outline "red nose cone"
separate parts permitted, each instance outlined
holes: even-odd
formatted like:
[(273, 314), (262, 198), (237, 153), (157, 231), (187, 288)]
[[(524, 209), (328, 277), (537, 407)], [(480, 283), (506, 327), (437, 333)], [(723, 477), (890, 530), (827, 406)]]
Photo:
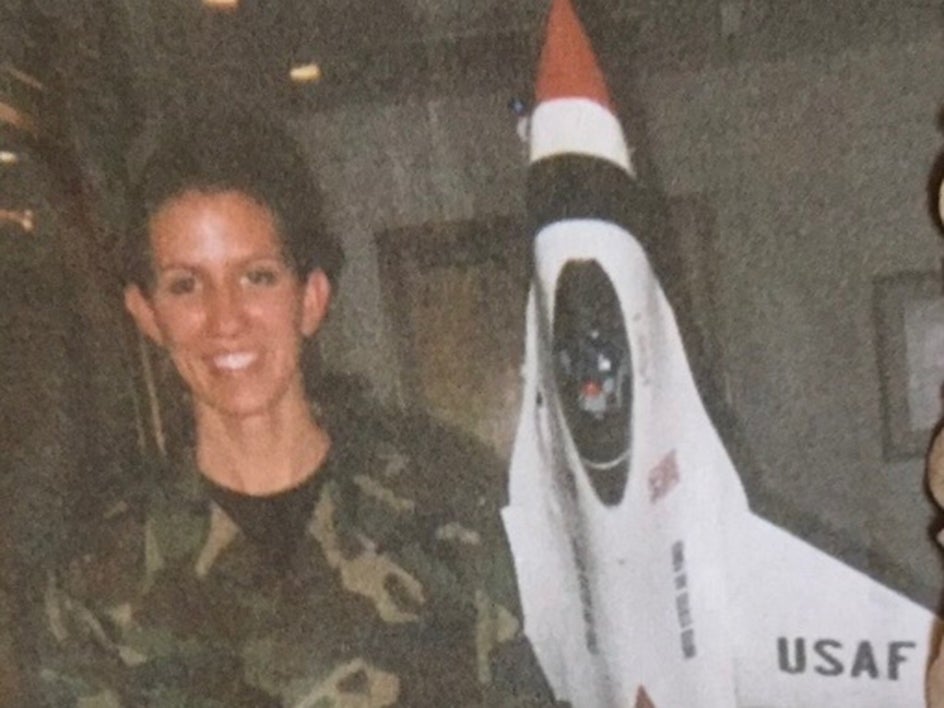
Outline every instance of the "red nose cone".
[(552, 99), (580, 97), (592, 100), (613, 111), (610, 95), (586, 33), (569, 0), (554, 0), (548, 20), (545, 44), (542, 50), (536, 87), (535, 104)]
[(656, 708), (648, 695), (644, 687), (640, 686), (637, 692), (635, 708)]

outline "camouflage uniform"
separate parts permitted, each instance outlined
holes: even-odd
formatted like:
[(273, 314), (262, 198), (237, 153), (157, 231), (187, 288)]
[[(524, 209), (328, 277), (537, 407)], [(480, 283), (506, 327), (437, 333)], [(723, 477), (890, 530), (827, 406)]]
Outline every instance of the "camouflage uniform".
[(488, 487), (497, 481), (483, 464), (472, 465), (470, 451), (438, 436), (426, 425), (407, 424), (394, 430), (379, 418), (355, 420), (343, 415), (331, 429), (334, 443), (329, 462), (315, 477), (317, 487), (299, 539), (282, 563), (272, 562), (273, 549), (250, 539), (210, 495), (207, 485), (193, 469), (145, 489), (108, 512), (85, 539), (83, 553), (50, 578), (43, 602), (48, 629), (42, 643), (41, 687), (47, 704), (58, 706), (311, 706), (537, 706), (553, 704), (515, 616), (513, 577)]

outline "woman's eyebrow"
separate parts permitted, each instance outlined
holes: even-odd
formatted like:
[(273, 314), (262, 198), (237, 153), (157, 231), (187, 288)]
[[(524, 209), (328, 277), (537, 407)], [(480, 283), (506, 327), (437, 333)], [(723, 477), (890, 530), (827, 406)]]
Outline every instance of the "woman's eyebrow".
[(165, 272), (174, 270), (189, 271), (194, 271), (199, 270), (200, 267), (175, 261), (165, 264), (155, 263), (155, 267), (158, 272)]

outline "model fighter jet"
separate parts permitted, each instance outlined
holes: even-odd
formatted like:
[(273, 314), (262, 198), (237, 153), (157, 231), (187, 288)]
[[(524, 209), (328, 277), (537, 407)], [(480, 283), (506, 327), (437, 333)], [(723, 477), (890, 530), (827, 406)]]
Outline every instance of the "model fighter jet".
[(511, 460), (509, 504), (502, 512), (515, 560), (526, 632), (557, 697), (578, 707), (637, 706), (712, 708), (720, 706), (902, 708), (924, 705), (924, 679), (937, 618), (929, 611), (752, 513), (736, 470), (698, 395), (672, 310), (642, 248), (624, 217), (638, 192), (625, 139), (591, 46), (569, 0), (553, 0), (540, 65), (530, 128), (529, 208), (535, 225), (533, 281), (527, 306), (523, 403)]

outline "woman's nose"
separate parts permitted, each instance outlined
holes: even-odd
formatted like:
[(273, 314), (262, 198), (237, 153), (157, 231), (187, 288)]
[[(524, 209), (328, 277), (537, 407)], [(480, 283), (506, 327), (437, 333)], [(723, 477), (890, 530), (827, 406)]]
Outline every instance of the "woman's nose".
[(245, 322), (245, 311), (241, 296), (237, 288), (222, 287), (214, 290), (208, 304), (207, 324), (211, 333), (218, 336), (232, 336), (239, 333)]

